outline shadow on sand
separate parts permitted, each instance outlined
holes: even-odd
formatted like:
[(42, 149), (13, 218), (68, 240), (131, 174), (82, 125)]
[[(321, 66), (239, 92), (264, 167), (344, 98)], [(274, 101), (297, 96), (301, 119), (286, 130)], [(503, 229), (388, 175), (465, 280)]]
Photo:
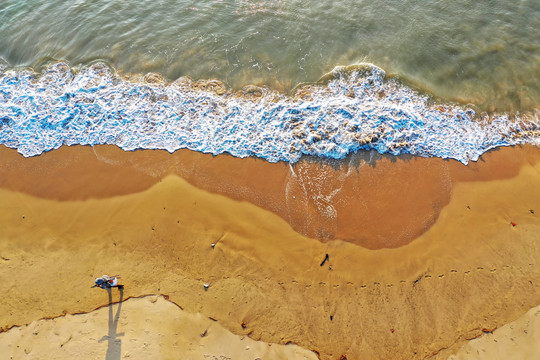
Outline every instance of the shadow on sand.
[(116, 313), (113, 319), (113, 312), (112, 291), (110, 287), (107, 290), (109, 298), (109, 314), (108, 331), (108, 335), (101, 338), (99, 342), (107, 341), (108, 345), (105, 360), (117, 360), (121, 359), (121, 351), (122, 343), (119, 337), (124, 335), (124, 333), (117, 333), (117, 328), (121, 310), (123, 298), (123, 288), (118, 288), (120, 293), (120, 297)]

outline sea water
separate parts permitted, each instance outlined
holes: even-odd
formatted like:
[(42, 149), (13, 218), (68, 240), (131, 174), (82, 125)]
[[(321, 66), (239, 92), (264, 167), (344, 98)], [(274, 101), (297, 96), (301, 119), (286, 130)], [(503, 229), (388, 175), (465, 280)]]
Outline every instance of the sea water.
[(297, 161), (303, 154), (340, 158), (360, 149), (375, 149), (381, 153), (406, 154), (452, 158), (467, 163), (493, 147), (537, 142), (539, 137), (540, 65), (540, 1), (509, 1), (294, 1), (119, 1), (3, 0), (0, 7), (0, 143), (17, 149), (27, 157), (68, 144), (115, 144), (127, 150), (145, 148), (174, 150), (184, 148), (216, 154), (227, 152), (235, 156), (257, 156), (272, 161)]

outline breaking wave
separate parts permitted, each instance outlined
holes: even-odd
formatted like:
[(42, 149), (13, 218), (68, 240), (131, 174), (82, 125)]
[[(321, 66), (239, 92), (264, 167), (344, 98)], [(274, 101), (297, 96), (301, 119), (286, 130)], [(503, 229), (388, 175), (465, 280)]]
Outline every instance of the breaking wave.
[(397, 155), (405, 153), (427, 157), (453, 158), (462, 162), (475, 161), (485, 152), (495, 147), (537, 142), (540, 137), (539, 112), (522, 115), (492, 114), (477, 114), (472, 107), (441, 103), (403, 84), (399, 80), (387, 77), (383, 70), (370, 64), (336, 68), (321, 83), (304, 85), (290, 96), (265, 88), (248, 86), (237, 92), (228, 89), (219, 81), (194, 81), (185, 77), (168, 84), (157, 74), (149, 74), (135, 81), (124, 78), (101, 62), (76, 71), (61, 62), (49, 66), (40, 75), (27, 70), (8, 70), (0, 68), (0, 143), (17, 150), (25, 156), (34, 156), (64, 145), (86, 145), (107, 144), (116, 145), (125, 150), (144, 149), (165, 149), (171, 152), (183, 148), (212, 154), (229, 153), (237, 157), (257, 156), (272, 162), (282, 161), (297, 162), (303, 154), (339, 159), (362, 149)]

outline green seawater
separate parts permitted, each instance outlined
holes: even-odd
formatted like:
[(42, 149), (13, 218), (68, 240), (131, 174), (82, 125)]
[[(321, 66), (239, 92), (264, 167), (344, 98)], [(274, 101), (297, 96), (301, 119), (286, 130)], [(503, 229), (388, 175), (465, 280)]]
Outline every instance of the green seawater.
[(474, 104), (483, 110), (513, 112), (540, 108), (540, 0), (509, 1), (505, 0), (415, 0), (348, 1), (344, 0), (254, 0), (211, 0), (207, 1), (135, 0), (1, 0), (0, 5), (0, 56), (10, 67), (32, 67), (37, 71), (50, 60), (66, 60), (73, 66), (103, 60), (121, 72), (139, 73), (156, 72), (171, 80), (186, 75), (196, 79), (217, 78), (235, 89), (248, 84), (265, 85), (287, 93), (299, 83), (316, 81), (336, 66), (367, 62), (373, 63), (418, 88), (446, 100)]

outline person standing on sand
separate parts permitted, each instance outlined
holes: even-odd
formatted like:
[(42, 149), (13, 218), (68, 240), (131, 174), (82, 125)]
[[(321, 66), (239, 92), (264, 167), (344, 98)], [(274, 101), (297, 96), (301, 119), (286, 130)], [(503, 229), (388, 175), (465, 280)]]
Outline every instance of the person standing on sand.
[(95, 279), (95, 285), (91, 286), (93, 287), (99, 287), (103, 289), (106, 289), (114, 287), (118, 287), (119, 289), (123, 289), (124, 286), (118, 284), (118, 278), (121, 276), (117, 275), (113, 276), (103, 275), (104, 276)]

